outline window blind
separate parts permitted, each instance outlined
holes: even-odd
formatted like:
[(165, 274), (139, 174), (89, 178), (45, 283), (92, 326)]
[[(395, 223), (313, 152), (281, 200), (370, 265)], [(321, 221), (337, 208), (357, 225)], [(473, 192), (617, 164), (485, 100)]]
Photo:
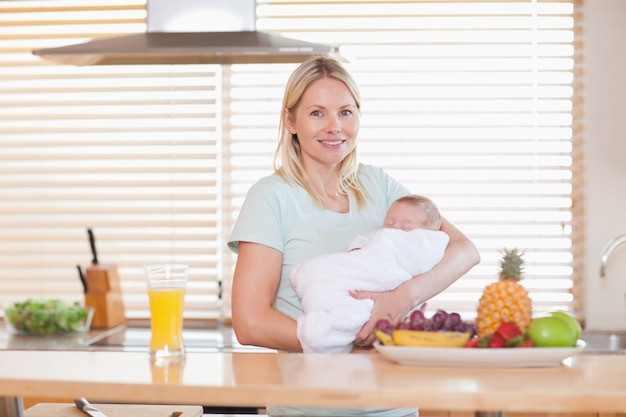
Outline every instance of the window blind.
[[(69, 300), (82, 298), (76, 263), (86, 267), (90, 260), (86, 228), (94, 229), (101, 261), (118, 264), (128, 316), (140, 318), (148, 317), (142, 265), (151, 262), (188, 262), (193, 268), (184, 312), (188, 318), (228, 319), (230, 315), (230, 281), (235, 258), (224, 246), (249, 186), (262, 175), (270, 174), (284, 84), (296, 64), (201, 65), (73, 67), (44, 63), (29, 53), (32, 49), (73, 44), (83, 40), (145, 30), (145, 1), (112, 1), (87, 2), (49, 0), (0, 2), (0, 189), (2, 193), (0, 251), (0, 302), (36, 295), (56, 296)], [(580, 308), (582, 295), (576, 292), (576, 259), (583, 259), (577, 244), (575, 203), (583, 198), (575, 189), (582, 155), (573, 148), (580, 135), (574, 120), (582, 95), (577, 83), (579, 60), (576, 41), (579, 3), (568, 1), (457, 2), (437, 1), (257, 1), (257, 28), (308, 41), (337, 45), (363, 90), (363, 108), (359, 148), (362, 161), (382, 166), (414, 192), (431, 196), (445, 215), (475, 241), (483, 262), (429, 303), (429, 311), (442, 308), (472, 317), (483, 286), (496, 279), (500, 249), (515, 246), (525, 251), (526, 280), (536, 310)]]
[[(525, 252), (526, 267), (524, 285), (529, 289), (536, 313), (553, 309), (573, 310), (572, 160), (573, 104), (581, 91), (573, 91), (576, 62), (574, 44), (575, 6), (572, 2), (516, 1), (510, 2), (384, 1), (260, 1), (257, 9), (259, 29), (278, 32), (293, 38), (337, 45), (361, 87), (363, 102), (359, 149), (362, 161), (382, 166), (414, 192), (431, 196), (444, 214), (477, 243), (483, 262), (429, 303), (428, 311), (441, 308), (473, 317), (482, 289), (497, 277), (502, 248), (517, 247)], [(233, 158), (233, 172), (238, 175), (229, 210), (236, 212), (250, 184), (270, 167), (283, 85), (293, 67), (287, 67), (280, 77), (277, 66), (232, 66), (233, 100), (229, 105), (242, 111), (231, 124), (233, 134), (225, 136)], [(256, 101), (256, 97), (269, 97), (272, 108)], [(266, 134), (270, 143), (259, 138)]]
[[(100, 2), (54, 1), (22, 1), (0, 3), (0, 16), (4, 20), (0, 93), (3, 110), (0, 119), (0, 186), (2, 191), (0, 251), (0, 294), (5, 302), (36, 296), (83, 301), (77, 265), (88, 269), (91, 259), (87, 228), (93, 229), (100, 263), (117, 265), (128, 318), (148, 318), (143, 264), (171, 262), (192, 264), (185, 304), (187, 318), (220, 318), (221, 307), (219, 298), (222, 262), (221, 194), (220, 91), (220, 67), (207, 65), (80, 67), (48, 64), (31, 55), (31, 49), (77, 43), (96, 37), (145, 30), (145, 2), (113, 1)], [(24, 35), (9, 37), (19, 27)]]

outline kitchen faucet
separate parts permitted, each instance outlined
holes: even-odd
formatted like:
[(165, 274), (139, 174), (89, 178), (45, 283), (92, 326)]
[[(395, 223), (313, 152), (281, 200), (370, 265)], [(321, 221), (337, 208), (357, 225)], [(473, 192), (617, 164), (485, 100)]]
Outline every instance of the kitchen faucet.
[(626, 243), (626, 235), (622, 235), (617, 237), (606, 245), (603, 251), (601, 256), (601, 260), (600, 277), (604, 277), (607, 264), (609, 258), (612, 253), (617, 247), (623, 243)]

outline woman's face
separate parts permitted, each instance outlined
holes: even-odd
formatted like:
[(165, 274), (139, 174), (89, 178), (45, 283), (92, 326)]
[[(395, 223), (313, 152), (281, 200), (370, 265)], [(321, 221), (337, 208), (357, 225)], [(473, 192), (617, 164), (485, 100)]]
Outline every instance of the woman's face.
[(354, 149), (359, 128), (359, 115), (356, 103), (349, 90), (343, 82), (332, 78), (322, 78), (310, 84), (302, 96), (299, 104), (290, 117), (285, 113), (285, 124), (291, 134), (297, 134), (301, 148), (302, 162), (305, 168), (317, 165), (335, 165), (339, 163)]

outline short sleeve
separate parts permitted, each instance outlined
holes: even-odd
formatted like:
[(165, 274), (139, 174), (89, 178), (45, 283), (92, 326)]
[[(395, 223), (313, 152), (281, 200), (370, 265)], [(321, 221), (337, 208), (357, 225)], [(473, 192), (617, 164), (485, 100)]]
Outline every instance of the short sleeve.
[(277, 181), (282, 181), (276, 176), (270, 176), (260, 180), (250, 188), (228, 241), (228, 247), (237, 254), (239, 242), (243, 241), (257, 243), (274, 248), (282, 252), (284, 251), (283, 226), (281, 220), (283, 207), (280, 203), (280, 187)]

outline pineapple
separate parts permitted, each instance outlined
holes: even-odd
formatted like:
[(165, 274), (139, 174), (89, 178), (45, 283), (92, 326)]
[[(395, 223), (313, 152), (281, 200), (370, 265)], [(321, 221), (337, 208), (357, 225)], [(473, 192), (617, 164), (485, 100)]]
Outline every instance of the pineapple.
[(476, 331), (479, 338), (493, 334), (501, 322), (514, 322), (523, 333), (527, 331), (532, 317), (532, 303), (527, 291), (519, 282), (523, 274), (523, 254), (516, 249), (504, 249), (500, 264), (499, 280), (486, 286), (480, 298), (477, 310)]

